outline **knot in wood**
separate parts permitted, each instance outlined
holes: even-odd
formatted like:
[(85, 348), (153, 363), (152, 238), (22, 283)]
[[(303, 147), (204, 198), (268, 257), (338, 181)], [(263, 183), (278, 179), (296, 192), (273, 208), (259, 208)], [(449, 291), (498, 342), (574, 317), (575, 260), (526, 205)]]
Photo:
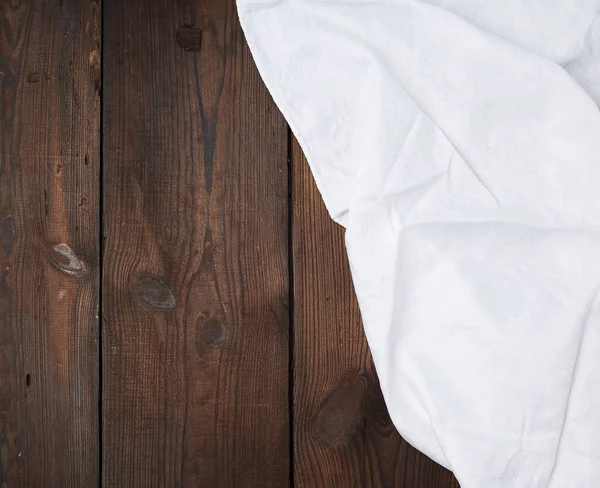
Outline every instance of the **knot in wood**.
[(171, 310), (176, 308), (177, 302), (174, 294), (169, 285), (160, 278), (145, 277), (136, 280), (133, 284), (133, 294), (140, 300), (153, 308), (161, 310)]
[(84, 261), (76, 255), (70, 246), (64, 243), (60, 243), (51, 247), (48, 253), (49, 259), (56, 269), (68, 275), (81, 279), (88, 275), (88, 269)]

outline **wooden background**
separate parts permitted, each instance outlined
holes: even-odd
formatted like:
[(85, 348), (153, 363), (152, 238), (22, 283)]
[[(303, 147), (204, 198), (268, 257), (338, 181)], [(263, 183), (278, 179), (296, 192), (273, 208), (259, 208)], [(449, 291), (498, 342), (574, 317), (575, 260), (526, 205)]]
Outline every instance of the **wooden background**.
[(0, 0), (0, 487), (141, 487), (352, 488), (357, 487), (458, 488), (453, 476), (407, 445), (394, 430), (385, 408), (361, 324), (343, 244), (343, 231), (329, 220), (303, 156), (258, 76), (238, 23), (234, 0)]

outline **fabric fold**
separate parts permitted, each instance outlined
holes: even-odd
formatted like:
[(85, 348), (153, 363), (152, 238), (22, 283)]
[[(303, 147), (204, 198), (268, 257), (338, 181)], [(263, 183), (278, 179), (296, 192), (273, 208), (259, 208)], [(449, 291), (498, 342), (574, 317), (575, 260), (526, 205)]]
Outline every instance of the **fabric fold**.
[(600, 198), (600, 116), (595, 97), (597, 0), (477, 2), (473, 0), (282, 0), (278, 2), (237, 0), (241, 23), (260, 73), (303, 148), (331, 216), (346, 228), (346, 244), (366, 333), (392, 420), (402, 435), (417, 448), (455, 473), (463, 488), (594, 488), (600, 483), (600, 364), (593, 360), (600, 354)]

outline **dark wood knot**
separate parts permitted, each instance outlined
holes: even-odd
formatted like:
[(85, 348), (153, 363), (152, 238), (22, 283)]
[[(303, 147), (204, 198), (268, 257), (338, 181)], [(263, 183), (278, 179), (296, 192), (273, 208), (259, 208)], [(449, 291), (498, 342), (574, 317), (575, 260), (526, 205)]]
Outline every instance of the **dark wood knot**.
[(38, 72), (32, 72), (27, 75), (27, 82), (30, 83), (35, 83), (40, 81), (40, 73)]
[(196, 345), (197, 349), (202, 349), (202, 343), (205, 343), (211, 346), (219, 347), (225, 342), (227, 331), (225, 325), (220, 320), (213, 318), (204, 323), (199, 323), (196, 330)]
[(177, 303), (175, 295), (168, 284), (160, 278), (144, 277), (135, 280), (132, 288), (134, 296), (148, 305), (153, 308), (161, 310), (171, 310), (176, 308)]
[(347, 445), (350, 440), (356, 433), (362, 424), (363, 412), (364, 385), (358, 381), (344, 383), (329, 394), (321, 406), (315, 417), (313, 425), (313, 433), (315, 440), (323, 444), (335, 447)]
[(180, 48), (186, 51), (199, 51), (201, 48), (202, 30), (194, 25), (181, 25), (177, 30), (177, 42)]

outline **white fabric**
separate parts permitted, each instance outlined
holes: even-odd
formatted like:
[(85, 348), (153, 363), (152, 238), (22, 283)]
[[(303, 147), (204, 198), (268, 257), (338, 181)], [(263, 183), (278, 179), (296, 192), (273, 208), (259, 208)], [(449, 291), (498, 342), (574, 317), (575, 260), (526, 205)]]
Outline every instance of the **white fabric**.
[(390, 414), (401, 435), (430, 457), (454, 472), (463, 488), (596, 488), (600, 486), (600, 171), (600, 0), (238, 0), (239, 17), (261, 75), (301, 144), (332, 218), (346, 227), (346, 243), (365, 328)]

